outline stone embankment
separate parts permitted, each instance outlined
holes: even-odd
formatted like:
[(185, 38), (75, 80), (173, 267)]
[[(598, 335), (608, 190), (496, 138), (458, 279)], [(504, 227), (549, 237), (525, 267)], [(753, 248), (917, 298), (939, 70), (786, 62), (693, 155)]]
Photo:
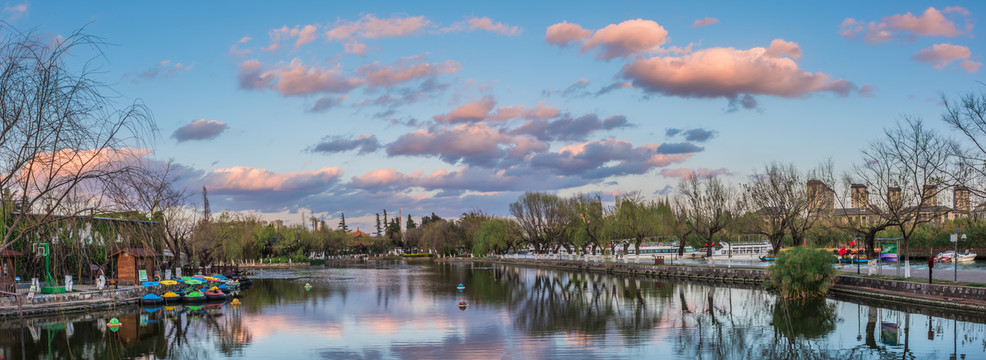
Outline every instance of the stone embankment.
[[(147, 293), (147, 289), (139, 286), (125, 288), (98, 290), (57, 294), (36, 294), (32, 300), (23, 295), (22, 309), (24, 317), (40, 316), (73, 312), (90, 311), (114, 307), (113, 306), (137, 303), (140, 297)], [(7, 318), (17, 318), (19, 313), (17, 298), (12, 296), (0, 297), (0, 319)]]
[[(942, 309), (981, 313), (986, 310), (986, 287), (934, 284), (874, 278), (862, 276), (839, 275), (830, 291), (836, 295), (910, 305), (930, 306)], [(514, 259), (489, 258), (485, 259), (465, 259), (536, 267), (557, 268), (580, 271), (590, 271), (659, 278), (696, 280), (747, 285), (762, 285), (766, 278), (765, 269), (753, 268), (734, 268), (670, 265), (661, 265), (553, 260)], [(442, 259), (446, 261), (464, 260), (464, 259)]]

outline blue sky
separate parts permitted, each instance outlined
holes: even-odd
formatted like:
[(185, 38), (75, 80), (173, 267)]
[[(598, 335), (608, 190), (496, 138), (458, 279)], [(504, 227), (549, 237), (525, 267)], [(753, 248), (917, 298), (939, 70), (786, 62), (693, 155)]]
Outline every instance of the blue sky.
[(112, 85), (122, 104), (141, 98), (153, 112), (161, 136), (149, 144), (154, 159), (175, 161), (190, 170), (184, 183), (195, 193), (207, 185), (213, 212), (226, 209), (293, 221), (313, 212), (334, 226), (341, 211), (353, 223), (369, 228), (374, 214), (382, 211), (453, 217), (474, 208), (505, 216), (508, 204), (528, 189), (568, 195), (579, 191), (636, 192), (655, 198), (673, 189), (685, 173), (720, 174), (737, 183), (767, 161), (792, 162), (806, 169), (830, 157), (841, 167), (858, 160), (860, 149), (903, 115), (916, 116), (940, 128), (939, 92), (952, 96), (982, 89), (982, 46), (975, 20), (984, 10), (980, 2), (848, 2), (760, 4), (733, 2), (688, 3), (613, 1), (603, 6), (565, 2), (498, 2), (485, 4), (381, 2), (317, 2), (101, 3), (55, 2), (6, 2), (2, 16), (13, 27), (53, 37), (79, 28), (108, 42), (98, 78)]

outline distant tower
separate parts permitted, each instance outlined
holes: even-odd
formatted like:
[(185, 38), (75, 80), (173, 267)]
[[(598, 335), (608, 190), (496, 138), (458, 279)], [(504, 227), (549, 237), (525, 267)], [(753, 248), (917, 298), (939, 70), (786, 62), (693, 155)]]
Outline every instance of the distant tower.
[(868, 193), (866, 186), (861, 184), (851, 184), (851, 203), (853, 208), (869, 208)]
[(937, 206), (937, 185), (924, 185), (923, 188), (922, 201), (923, 199), (924, 206), (933, 207)]
[(283, 220), (274, 220), (273, 223), (275, 229), (280, 229), (278, 228), (283, 227)]
[(816, 211), (826, 211), (834, 209), (834, 191), (821, 181), (816, 179), (812, 179), (807, 182), (807, 190), (809, 198), (814, 202), (813, 206)]
[(953, 199), (954, 209), (959, 212), (968, 212), (970, 209), (970, 193), (969, 189), (963, 186), (958, 186), (954, 188), (953, 195)]
[(899, 209), (903, 206), (901, 192), (901, 187), (888, 187), (887, 192), (888, 204), (889, 208), (894, 209)]

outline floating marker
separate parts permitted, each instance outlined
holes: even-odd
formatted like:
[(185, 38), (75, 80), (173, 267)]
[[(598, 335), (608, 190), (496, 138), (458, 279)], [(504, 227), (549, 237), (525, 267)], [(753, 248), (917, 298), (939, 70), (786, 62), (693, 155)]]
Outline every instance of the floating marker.
[(122, 324), (118, 319), (114, 317), (106, 324), (109, 329), (114, 332), (116, 332), (121, 325), (122, 327)]
[(462, 292), (463, 290), (464, 292), (465, 287), (464, 285), (460, 283), (457, 287), (458, 291)]
[(466, 301), (464, 300), (463, 300), (458, 303), (458, 305), (459, 309), (463, 311), (467, 308), (468, 305)]

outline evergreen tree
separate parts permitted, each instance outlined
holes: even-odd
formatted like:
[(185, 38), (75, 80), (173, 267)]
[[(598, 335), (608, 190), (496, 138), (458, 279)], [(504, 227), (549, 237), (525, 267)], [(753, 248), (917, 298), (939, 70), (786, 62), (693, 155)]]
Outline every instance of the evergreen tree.
[(378, 212), (376, 215), (376, 231), (375, 236), (380, 237), (382, 234), (382, 227), (380, 215)]
[(417, 227), (410, 214), (409, 214), (407, 218), (406, 228), (407, 230), (414, 229)]
[(384, 235), (385, 237), (389, 237), (390, 233), (389, 227), (390, 225), (390, 221), (389, 223), (386, 209), (383, 209), (384, 218), (383, 219), (383, 224), (385, 233)]
[(394, 218), (388, 226), (386, 231), (387, 237), (391, 240), (391, 244), (395, 246), (402, 247), (403, 244), (401, 240), (401, 230), (400, 218)]
[(345, 232), (348, 232), (349, 230), (348, 226), (346, 225), (344, 213), (341, 213), (341, 219), (339, 223), (339, 228)]

